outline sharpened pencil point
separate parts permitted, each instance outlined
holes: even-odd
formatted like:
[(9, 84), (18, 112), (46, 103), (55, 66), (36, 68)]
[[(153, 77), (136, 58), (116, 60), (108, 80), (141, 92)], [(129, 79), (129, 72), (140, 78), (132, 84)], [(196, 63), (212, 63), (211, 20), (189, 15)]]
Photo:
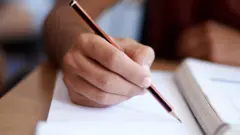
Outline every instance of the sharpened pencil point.
[(169, 113), (174, 117), (180, 122), (182, 123), (182, 122), (177, 115), (173, 112)]
[(182, 123), (182, 121), (178, 118), (177, 118), (180, 123)]

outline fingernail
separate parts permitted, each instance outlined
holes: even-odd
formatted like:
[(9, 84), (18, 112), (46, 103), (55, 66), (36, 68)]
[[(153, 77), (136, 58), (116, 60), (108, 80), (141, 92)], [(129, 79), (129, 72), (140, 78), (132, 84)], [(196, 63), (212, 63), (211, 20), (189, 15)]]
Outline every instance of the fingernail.
[(145, 77), (147, 78), (144, 78), (143, 82), (143, 86), (144, 88), (148, 88), (151, 84), (151, 78), (149, 77)]

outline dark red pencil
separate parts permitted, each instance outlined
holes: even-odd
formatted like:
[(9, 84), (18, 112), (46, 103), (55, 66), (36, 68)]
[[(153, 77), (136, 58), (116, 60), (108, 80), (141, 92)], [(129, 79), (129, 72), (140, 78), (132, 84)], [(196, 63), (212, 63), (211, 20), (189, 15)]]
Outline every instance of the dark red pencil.
[[(76, 0), (71, 0), (70, 5), (82, 18), (90, 27), (96, 34), (100, 36), (106, 40), (114, 46), (120, 50), (122, 50), (118, 45), (113, 42), (111, 38), (108, 37), (108, 36), (95, 22), (85, 11), (78, 3)], [(149, 91), (153, 96), (164, 108), (164, 109), (179, 121), (181, 122), (181, 121), (174, 112), (172, 108), (166, 101), (163, 97), (153, 85), (151, 85), (148, 89)]]

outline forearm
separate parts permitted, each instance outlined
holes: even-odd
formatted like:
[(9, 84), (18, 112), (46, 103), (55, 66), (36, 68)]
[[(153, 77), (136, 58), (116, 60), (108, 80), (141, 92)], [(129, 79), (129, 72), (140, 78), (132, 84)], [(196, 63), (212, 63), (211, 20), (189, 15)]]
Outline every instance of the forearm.
[[(58, 2), (54, 9), (52, 11), (49, 15), (45, 23), (44, 31), (44, 35), (46, 46), (47, 51), (50, 59), (58, 66), (60, 66), (62, 62), (62, 59), (65, 54), (73, 44), (73, 43), (75, 39), (80, 33), (87, 32), (90, 30), (87, 26), (74, 11), (68, 4), (67, 0), (63, 0), (62, 2)], [(78, 0), (81, 5), (89, 14), (92, 18), (96, 19), (105, 9), (110, 7), (114, 5), (117, 1), (118, 0), (107, 0), (103, 1), (89, 0)]]

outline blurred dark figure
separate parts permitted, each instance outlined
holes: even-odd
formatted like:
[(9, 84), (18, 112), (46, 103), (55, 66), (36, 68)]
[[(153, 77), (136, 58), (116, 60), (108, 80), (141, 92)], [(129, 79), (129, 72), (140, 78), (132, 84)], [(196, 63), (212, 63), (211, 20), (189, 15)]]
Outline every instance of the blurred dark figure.
[[(39, 63), (44, 57), (44, 52), (42, 43), (40, 23), (41, 20), (38, 18), (44, 18), (40, 15), (42, 11), (38, 8), (33, 6), (42, 6), (44, 9), (44, 5), (40, 5), (38, 1), (45, 1), (43, 0), (37, 0), (33, 1), (29, 0), (18, 1), (18, 0), (14, 1), (14, 0), (10, 1), (6, 0), (7, 1), (0, 1), (0, 35), (1, 55), (5, 60), (5, 69), (2, 69), (4, 74), (0, 75), (3, 79), (4, 83), (4, 91), (6, 92), (14, 86), (18, 82)], [(47, 10), (43, 12), (47, 12)], [(1, 91), (0, 96), (1, 98)]]
[(204, 59), (220, 63), (235, 65), (240, 65), (240, 32), (239, 34), (240, 26), (240, 0), (147, 0), (146, 4), (145, 25), (143, 33), (143, 43), (152, 46), (156, 52), (156, 56), (158, 57), (170, 59), (177, 59), (185, 57), (192, 57)]
[[(145, 7), (144, 20), (141, 36), (141, 43), (151, 46), (154, 49), (157, 59), (181, 60), (182, 58), (191, 57), (207, 60), (223, 64), (236, 65), (240, 65), (240, 1), (238, 0), (124, 0), (127, 1), (144, 2)], [(77, 31), (75, 27), (85, 26), (77, 21), (79, 17), (73, 15), (68, 5), (68, 1), (64, 0), (57, 0), (58, 3), (49, 16), (46, 25), (46, 34), (49, 50), (49, 55), (57, 64), (61, 63), (61, 60), (71, 46), (65, 43), (72, 43), (77, 33), (79, 34), (87, 32), (79, 28)], [(106, 10), (114, 6), (120, 0), (103, 0), (100, 2), (92, 0), (79, 0), (84, 6), (93, 18), (96, 19)], [(72, 34), (72, 29), (75, 29), (76, 33)], [(62, 16), (65, 19), (61, 19)]]
[[(1, 54), (1, 59), (4, 59), (4, 64), (2, 61), (1, 64), (1, 79), (2, 83), (0, 84), (3, 84), (3, 80), (5, 82), (11, 82), (10, 79), (15, 79), (13, 76), (9, 77), (9, 71), (14, 68), (16, 68), (15, 65), (10, 64), (10, 65), (14, 66), (9, 69), (7, 65), (12, 62), (7, 60), (8, 58), (12, 56), (21, 55), (25, 54), (26, 50), (30, 50), (26, 45), (27, 42), (30, 47), (32, 45), (29, 45), (34, 43), (29, 43), (29, 38), (32, 33), (33, 24), (31, 20), (31, 15), (25, 8), (23, 4), (19, 3), (10, 3), (6, 1), (1, 1), (0, 10), (0, 22), (1, 20), (0, 27), (0, 34)], [(21, 68), (25, 67), (22, 64)], [(15, 74), (14, 74), (14, 76), (19, 76)], [(23, 56), (18, 56), (21, 57)], [(16, 71), (19, 72), (21, 71)]]

